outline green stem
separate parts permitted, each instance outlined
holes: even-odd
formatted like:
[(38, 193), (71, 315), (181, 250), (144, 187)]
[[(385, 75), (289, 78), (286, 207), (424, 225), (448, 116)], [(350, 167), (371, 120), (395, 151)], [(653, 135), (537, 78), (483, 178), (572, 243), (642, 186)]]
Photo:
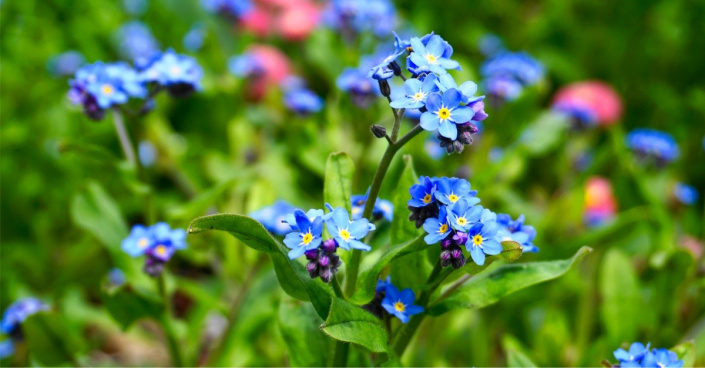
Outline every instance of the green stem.
[(173, 365), (179, 367), (183, 366), (183, 362), (181, 357), (180, 346), (177, 341), (175, 335), (171, 322), (171, 315), (170, 304), (166, 290), (164, 274), (162, 274), (157, 279), (158, 290), (161, 298), (164, 310), (159, 320), (165, 335)]
[(347, 366), (348, 357), (349, 349), (349, 344), (342, 341), (336, 341), (332, 367), (343, 367)]
[(344, 294), (342, 290), (338, 279), (336, 275), (333, 276), (332, 284), (335, 294), (338, 298), (345, 299)]
[(121, 112), (117, 109), (113, 109), (113, 120), (117, 135), (121, 145), (122, 150), (127, 160), (132, 167), (136, 167), (137, 161), (136, 162), (135, 152), (130, 138), (125, 127), (123, 116)]

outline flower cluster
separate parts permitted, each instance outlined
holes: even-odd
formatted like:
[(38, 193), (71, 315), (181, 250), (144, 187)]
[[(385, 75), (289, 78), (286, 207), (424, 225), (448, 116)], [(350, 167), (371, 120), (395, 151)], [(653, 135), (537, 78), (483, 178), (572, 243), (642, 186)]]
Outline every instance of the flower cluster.
[[(362, 242), (365, 236), (371, 231), (375, 230), (376, 226), (365, 219), (350, 220), (350, 216), (346, 210), (340, 207), (334, 209), (330, 205), (325, 204), (329, 211), (326, 215), (322, 209), (312, 209), (305, 213), (297, 208), (293, 213), (286, 216), (284, 222), (288, 224), (291, 230), (284, 239), (284, 243), (291, 251), (287, 254), (291, 260), (305, 254), (308, 260), (307, 269), (312, 278), (319, 277), (326, 283), (330, 281), (342, 263), (335, 253), (338, 247), (348, 250), (355, 249), (367, 251), (371, 250), (370, 246)], [(324, 224), (331, 238), (323, 241), (322, 237)]]
[(82, 106), (85, 114), (90, 118), (96, 120), (101, 120), (109, 108), (127, 103), (130, 98), (147, 98), (145, 106), (153, 106), (153, 95), (164, 87), (173, 97), (185, 97), (197, 90), (201, 89), (200, 82), (202, 75), (202, 70), (193, 58), (176, 54), (171, 49), (151, 60), (143, 69), (135, 69), (123, 62), (110, 63), (106, 64), (98, 62), (84, 66), (77, 70), (74, 79), (70, 80), (69, 98), (74, 104)]
[(258, 221), (271, 233), (278, 236), (283, 236), (290, 232), (291, 228), (284, 221), (287, 215), (293, 213), (296, 209), (293, 205), (280, 199), (273, 204), (262, 208), (247, 215)]
[(391, 275), (384, 280), (378, 280), (375, 295), (371, 302), (362, 307), (367, 310), (382, 320), (385, 311), (390, 315), (397, 317), (403, 323), (407, 323), (410, 317), (423, 312), (425, 308), (414, 304), (415, 300), (415, 296), (414, 291), (408, 288), (400, 291), (391, 282)]
[(121, 246), (124, 251), (133, 257), (146, 256), (144, 271), (150, 276), (157, 277), (162, 273), (165, 263), (169, 261), (176, 251), (182, 249), (186, 249), (186, 231), (182, 229), (173, 229), (167, 224), (162, 221), (152, 226), (148, 227), (141, 225), (133, 225), (130, 235), (124, 239)]
[(631, 343), (628, 351), (620, 348), (613, 352), (614, 356), (619, 362), (618, 367), (625, 368), (649, 367), (660, 368), (679, 368), (683, 366), (684, 362), (678, 358), (675, 353), (664, 348), (649, 350), (650, 344), (645, 345), (639, 342)]
[(30, 297), (15, 301), (5, 310), (0, 326), (0, 331), (4, 334), (9, 335), (9, 339), (0, 342), (0, 359), (3, 359), (14, 354), (14, 346), (16, 342), (21, 341), (23, 337), (22, 332), (18, 327), (23, 322), (30, 316), (38, 312), (48, 310), (50, 307), (38, 299)]
[(235, 21), (240, 19), (247, 14), (253, 9), (253, 3), (249, 0), (202, 0), (201, 3), (202, 7), (207, 11), (211, 13), (216, 13), (224, 17)]
[(598, 81), (586, 81), (571, 84), (560, 89), (554, 97), (552, 105), (553, 110), (565, 114), (570, 118), (572, 126), (577, 129), (581, 129), (594, 126), (595, 125), (608, 126), (616, 122), (621, 117), (622, 111), (622, 104), (619, 96), (613, 88), (606, 84)]
[(135, 67), (139, 69), (147, 66), (151, 60), (159, 56), (160, 52), (160, 47), (158, 42), (148, 27), (143, 23), (139, 21), (131, 21), (121, 26), (114, 35), (117, 41), (119, 53), (124, 58), (130, 60), (134, 63)]
[(627, 135), (626, 140), (627, 145), (636, 155), (640, 160), (647, 161), (653, 161), (657, 166), (662, 167), (676, 159), (679, 155), (679, 148), (676, 142), (670, 134), (661, 131), (650, 129), (642, 129), (635, 129)]
[(285, 88), (284, 101), (284, 105), (291, 111), (298, 115), (303, 116), (318, 112), (323, 108), (323, 100), (314, 92), (304, 86), (296, 85), (292, 88)]
[(685, 205), (691, 205), (695, 204), (699, 196), (699, 194), (696, 188), (692, 186), (679, 182), (675, 184), (673, 191), (673, 195), (677, 201)]
[(520, 216), (517, 220), (513, 221), (509, 215), (503, 214), (499, 215), (477, 204), (481, 201), (477, 196), (477, 191), (471, 190), (471, 184), (464, 179), (443, 177), (439, 178), (420, 177), (418, 184), (413, 185), (410, 189), (411, 198), (407, 204), (411, 214), (409, 219), (415, 222), (417, 227), (423, 227), (427, 234), (424, 239), (428, 245), (440, 242), (442, 251), (440, 256), (443, 267), (452, 266), (457, 269), (465, 265), (466, 259), (461, 249), (463, 245), (477, 265), (484, 265), (486, 255), (498, 255), (502, 250), (501, 241), (512, 240), (522, 245), (523, 252), (535, 252), (539, 249), (532, 244), (537, 232), (532, 226), (524, 225), (524, 217)]
[(593, 227), (598, 226), (607, 222), (613, 218), (617, 210), (617, 204), (612, 189), (611, 183), (607, 179), (600, 177), (592, 177), (587, 181), (585, 189), (584, 210), (584, 221), (588, 227)]
[(518, 52), (514, 53), (505, 51), (497, 53), (485, 62), (481, 67), (481, 74), (485, 78), (483, 82), (484, 88), (488, 94), (493, 105), (498, 106), (504, 102), (514, 100), (520, 96), (524, 88), (535, 84), (543, 78), (544, 72), (543, 66), (535, 59), (525, 52)]
[(395, 7), (390, 0), (333, 0), (328, 3), (322, 14), (323, 23), (328, 27), (339, 31), (347, 41), (353, 41), (358, 34), (367, 32), (371, 32), (380, 37), (386, 37), (395, 29), (398, 21)]
[(439, 36), (432, 33), (419, 38), (415, 36), (408, 40), (404, 40), (395, 35), (395, 51), (369, 70), (368, 76), (378, 80), (383, 95), (392, 96), (391, 91), (385, 94), (385, 90), (390, 91), (387, 80), (397, 75), (403, 78), (402, 71), (396, 60), (406, 53), (406, 70), (412, 74), (412, 78), (406, 79), (403, 86), (404, 93), (393, 94), (394, 98), (390, 98), (390, 106), (397, 110), (405, 109), (416, 110), (420, 113), (420, 126), (425, 130), (437, 133), (437, 138), (448, 153), (461, 152), (466, 145), (472, 144), (472, 135), (478, 131), (477, 123), (487, 118), (484, 108), (484, 96), (473, 96), (477, 91), (477, 85), (470, 80), (458, 85), (448, 71), (460, 69), (459, 63), (451, 59), (453, 52), (453, 47)]
[(340, 90), (349, 94), (354, 105), (361, 109), (365, 109), (371, 105), (375, 98), (381, 95), (381, 91), (378, 83), (368, 75), (370, 70), (373, 66), (377, 65), (380, 59), (387, 56), (374, 55), (362, 56), (358, 67), (348, 67), (344, 69), (342, 74), (336, 79), (336, 85)]
[[(373, 220), (385, 219), (387, 221), (391, 222), (393, 218), (394, 206), (390, 201), (379, 198), (377, 198), (374, 205), (372, 213)], [(368, 193), (361, 195), (355, 195), (351, 196), (352, 207), (351, 209), (352, 219), (356, 220), (361, 218), (365, 206), (368, 198)]]

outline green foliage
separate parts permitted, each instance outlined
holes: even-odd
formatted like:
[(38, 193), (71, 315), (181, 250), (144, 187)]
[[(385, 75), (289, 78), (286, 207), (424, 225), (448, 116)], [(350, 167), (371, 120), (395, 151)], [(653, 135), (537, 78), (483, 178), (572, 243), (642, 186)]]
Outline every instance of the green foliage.
[(338, 298), (334, 298), (330, 314), (321, 328), (328, 335), (337, 340), (348, 342), (360, 345), (373, 352), (383, 353), (389, 350), (387, 333), (377, 317), (357, 306)]
[(160, 319), (164, 309), (163, 305), (160, 301), (153, 299), (145, 292), (140, 293), (130, 286), (126, 285), (113, 290), (108, 290), (103, 293), (103, 302), (106, 309), (120, 326), (124, 330), (128, 329), (133, 323), (144, 318)]
[(302, 303), (291, 301), (283, 300), (279, 306), (278, 315), (279, 327), (287, 347), (290, 365), (295, 367), (328, 366), (333, 345), (331, 340), (323, 334), (319, 326), (323, 324), (323, 320), (318, 316), (310, 304)]
[(323, 195), (325, 202), (334, 207), (344, 207), (349, 213), (351, 209), (351, 186), (352, 180), (355, 170), (353, 162), (347, 154), (342, 151), (337, 153), (332, 153), (328, 158), (326, 164), (326, 171), (324, 183), (324, 191)]
[(602, 303), (601, 313), (604, 327), (607, 331), (610, 340), (615, 347), (623, 341), (633, 341), (636, 337), (640, 319), (644, 316), (639, 312), (646, 307), (642, 301), (639, 292), (640, 288), (636, 273), (630, 259), (617, 249), (612, 249), (606, 253), (601, 263), (600, 292), (601, 290)]
[(41, 364), (46, 366), (75, 365), (76, 361), (76, 354), (82, 350), (81, 342), (75, 334), (73, 329), (69, 328), (62, 318), (60, 314), (52, 312), (41, 312), (31, 316), (22, 323), (22, 331), (32, 358), (37, 360)]

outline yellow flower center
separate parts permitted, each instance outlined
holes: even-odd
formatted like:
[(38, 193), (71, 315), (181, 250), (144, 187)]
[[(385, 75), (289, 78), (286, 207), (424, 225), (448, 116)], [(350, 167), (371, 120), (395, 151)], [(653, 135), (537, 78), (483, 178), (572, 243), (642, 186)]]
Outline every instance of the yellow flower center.
[(424, 98), (425, 94), (422, 92), (418, 92), (414, 94), (412, 98), (413, 98), (414, 101), (420, 101)]
[(351, 236), (348, 230), (346, 229), (341, 229), (339, 232), (340, 237), (347, 241), (349, 240)]
[(423, 202), (426, 203), (426, 204), (431, 202), (432, 198), (431, 194), (426, 194), (423, 198)]
[(436, 56), (433, 55), (429, 53), (425, 57), (428, 63), (431, 64), (437, 64), (437, 60)]
[(405, 304), (400, 301), (397, 301), (394, 305), (395, 310), (399, 312), (404, 312), (406, 308)]
[(167, 252), (167, 250), (165, 246), (164, 245), (160, 245), (156, 247), (155, 252), (157, 255), (161, 256), (165, 256)]
[(438, 110), (437, 114), (440, 119), (443, 120), (449, 119), (451, 113), (449, 109), (444, 107), (442, 107), (442, 108)]
[(114, 88), (109, 84), (104, 84), (101, 88), (101, 89), (104, 94), (109, 95), (113, 93), (114, 92)]
[(304, 245), (308, 245), (313, 239), (313, 235), (309, 232), (303, 235), (302, 242)]
[(439, 228), (439, 232), (440, 234), (444, 234), (448, 229), (448, 225), (446, 224), (442, 224)]
[(483, 237), (479, 234), (478, 234), (474, 236), (472, 240), (474, 245), (477, 246), (481, 246), (483, 242)]
[(145, 248), (147, 247), (149, 243), (147, 239), (148, 238), (141, 238), (137, 243), (140, 248)]
[(466, 225), (467, 221), (464, 217), (459, 217), (457, 220), (458, 224), (462, 226), (462, 225)]
[(454, 203), (458, 201), (459, 198), (460, 197), (454, 194), (450, 194), (452, 195), (448, 195), (450, 196), (448, 197), (450, 201)]

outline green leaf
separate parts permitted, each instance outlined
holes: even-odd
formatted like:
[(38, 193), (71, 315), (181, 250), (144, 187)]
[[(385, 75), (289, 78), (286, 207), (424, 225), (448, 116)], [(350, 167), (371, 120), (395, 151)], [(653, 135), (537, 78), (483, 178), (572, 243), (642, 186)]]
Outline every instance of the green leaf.
[(283, 300), (280, 305), (278, 312), (279, 328), (287, 348), (289, 359), (289, 365), (301, 367), (310, 366), (316, 366), (321, 367), (329, 365), (330, 352), (333, 351), (333, 341), (324, 334), (319, 327), (324, 322), (316, 313), (310, 304), (291, 300)]
[(103, 292), (103, 302), (105, 307), (113, 318), (116, 320), (123, 330), (127, 330), (131, 324), (138, 320), (145, 318), (150, 318), (159, 319), (162, 315), (164, 310), (161, 302), (146, 295), (141, 294), (136, 291), (129, 284), (114, 290)]
[[(417, 183), (418, 177), (414, 169), (411, 155), (404, 155), (403, 159), (405, 164), (404, 170), (398, 180), (392, 200), (395, 209), (394, 216), (391, 226), (390, 244), (401, 244), (411, 239), (417, 238), (423, 231), (416, 228), (415, 224), (408, 219), (409, 212), (407, 208), (407, 203), (411, 196), (408, 189), (413, 185)], [(397, 258), (390, 263), (391, 275), (395, 284), (401, 289), (418, 285), (424, 284), (432, 267), (423, 253), (415, 252)]]
[(569, 125), (564, 117), (558, 114), (552, 112), (548, 112), (542, 114), (524, 130), (519, 139), (519, 143), (532, 155), (540, 155), (545, 153), (561, 142), (565, 131)]
[(101, 185), (94, 181), (89, 181), (86, 190), (75, 195), (72, 200), (70, 213), (73, 221), (76, 225), (93, 235), (112, 252), (120, 251), (120, 246), (122, 241), (128, 234), (128, 227), (124, 220), (118, 205), (102, 187)]
[(361, 273), (358, 279), (358, 284), (354, 294), (350, 299), (353, 303), (360, 304), (365, 304), (373, 299), (378, 278), (383, 269), (393, 260), (399, 257), (426, 249), (428, 246), (425, 242), (422, 234), (415, 239), (403, 244), (398, 245), (390, 249), (369, 268)]
[(695, 363), (696, 355), (696, 351), (695, 342), (692, 340), (680, 344), (670, 349), (677, 354), (679, 360), (681, 360), (684, 362), (683, 367), (693, 367)]
[(601, 313), (603, 325), (612, 344), (617, 345), (624, 341), (633, 341), (637, 336), (641, 315), (640, 311), (645, 307), (639, 293), (639, 287), (636, 272), (629, 257), (617, 249), (611, 249), (605, 255), (601, 263), (600, 280), (599, 286), (602, 298)]
[(507, 355), (507, 366), (512, 367), (538, 367), (529, 357), (526, 352), (526, 349), (522, 345), (517, 339), (510, 335), (505, 335), (503, 339), (503, 347)]
[(388, 337), (385, 329), (381, 324), (379, 319), (370, 313), (359, 307), (339, 298), (334, 298), (331, 307), (330, 314), (323, 325), (321, 327), (324, 332), (336, 340), (358, 344), (373, 352), (385, 352), (389, 351), (387, 341)]
[(484, 270), (496, 260), (502, 260), (508, 262), (513, 262), (520, 258), (523, 253), (522, 251), (522, 247), (519, 243), (510, 240), (501, 242), (503, 250), (500, 254), (492, 256), (487, 256), (483, 266), (478, 265), (471, 260), (469, 260), (463, 268), (465, 272), (471, 275), (477, 274)]
[(440, 315), (450, 310), (463, 308), (470, 309), (480, 308), (495, 303), (503, 297), (521, 289), (562, 276), (576, 264), (584, 256), (593, 250), (588, 247), (582, 247), (571, 259), (555, 261), (503, 265), (491, 271), (471, 279), (447, 298), (440, 301), (429, 309), (429, 315)]
[(188, 234), (196, 234), (210, 230), (226, 231), (253, 249), (268, 253), (272, 257), (276, 274), (280, 284), (286, 293), (299, 300), (310, 300), (321, 318), (326, 318), (330, 307), (332, 291), (319, 280), (311, 279), (304, 266), (297, 261), (288, 259), (288, 250), (276, 239), (257, 221), (246, 216), (234, 214), (218, 214), (198, 218), (192, 221), (189, 227)]
[(21, 325), (23, 334), (32, 358), (37, 360), (41, 364), (45, 366), (55, 366), (67, 364), (75, 364), (75, 356), (82, 348), (79, 339), (74, 335), (73, 330), (69, 328), (59, 314), (50, 312), (41, 312), (33, 315), (26, 319)]
[(344, 207), (349, 213), (351, 210), (351, 184), (355, 169), (352, 159), (345, 152), (336, 152), (329, 155), (326, 164), (326, 170), (324, 184), (324, 201), (334, 207)]

